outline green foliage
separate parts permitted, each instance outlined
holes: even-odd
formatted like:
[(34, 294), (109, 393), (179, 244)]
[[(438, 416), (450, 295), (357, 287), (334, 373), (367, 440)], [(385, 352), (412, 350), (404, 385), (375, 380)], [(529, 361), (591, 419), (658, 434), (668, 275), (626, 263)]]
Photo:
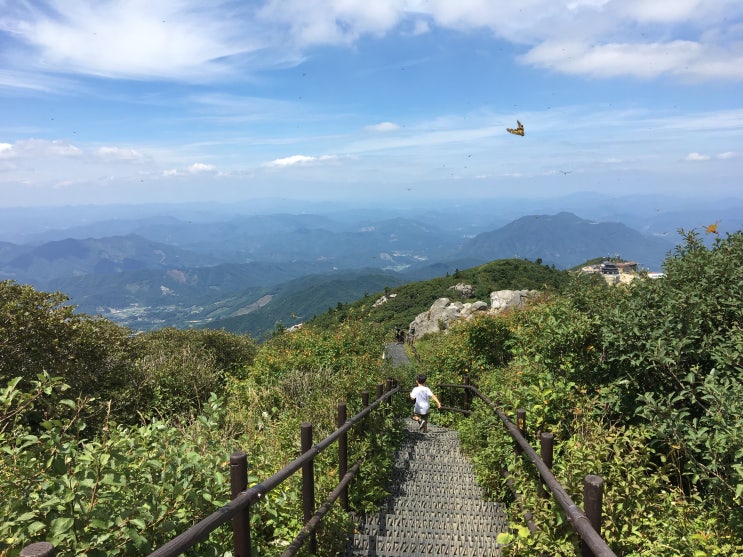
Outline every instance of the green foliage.
[(169, 328), (137, 335), (133, 352), (136, 356), (132, 372), (132, 381), (129, 386), (128, 397), (138, 414), (146, 416), (156, 414), (188, 418), (191, 414), (199, 412), (212, 393), (221, 395), (226, 387), (226, 377), (231, 376), (237, 377), (244, 376), (247, 366), (251, 364), (257, 350), (256, 344), (250, 337), (236, 335), (222, 331), (192, 330), (180, 330)]
[[(0, 393), (0, 446), (3, 456), (0, 476), (5, 522), (0, 533), (0, 554), (12, 553), (32, 541), (46, 538), (58, 546), (59, 555), (121, 555), (146, 553), (222, 505), (229, 487), (225, 485), (226, 457), (235, 446), (251, 448), (251, 481), (268, 477), (296, 456), (300, 422), (314, 422), (316, 439), (335, 429), (335, 403), (349, 397), (349, 416), (360, 409), (360, 390), (372, 390), (386, 379), (388, 369), (380, 367), (383, 338), (380, 328), (350, 323), (335, 332), (322, 335), (281, 333), (263, 346), (259, 360), (265, 367), (252, 365), (259, 349), (252, 339), (220, 331), (168, 329), (137, 335), (108, 321), (75, 313), (62, 294), (44, 294), (8, 281), (1, 286), (0, 366), (6, 386)], [(261, 554), (269, 554), (290, 541), (300, 528), (297, 479), (293, 478), (253, 510), (254, 543)], [(353, 458), (379, 457), (367, 466), (353, 503), (365, 509), (381, 496), (382, 474), (388, 470), (393, 448), (382, 439), (395, 432), (389, 413), (354, 437)], [(337, 481), (335, 458), (330, 451), (316, 459), (318, 493), (330, 491)], [(340, 542), (350, 526), (339, 514), (321, 533), (329, 548)], [(194, 551), (200, 555), (220, 555), (229, 544), (222, 529)], [(242, 407), (239, 403), (256, 394), (260, 403)], [(231, 397), (229, 411), (222, 408), (220, 393)], [(47, 368), (59, 376), (50, 380)], [(280, 366), (274, 358), (286, 359)]]
[[(639, 279), (628, 285), (612, 286), (579, 277), (558, 296), (547, 297), (528, 309), (495, 319), (503, 322), (489, 334), (494, 346), (504, 342), (499, 332), (508, 328), (507, 348), (511, 358), (485, 360), (488, 350), (472, 350), (466, 325), (416, 344), (427, 366), (441, 359), (440, 371), (479, 369), (478, 386), (512, 414), (516, 408), (526, 408), (529, 431), (552, 431), (556, 441), (555, 474), (579, 504), (585, 474), (599, 474), (605, 479), (605, 537), (618, 555), (730, 555), (743, 553), (743, 466), (743, 430), (741, 424), (743, 327), (743, 233), (718, 239), (708, 248), (691, 232), (665, 264), (666, 277), (659, 280)], [(498, 468), (506, 465), (541, 530), (534, 536), (522, 535), (525, 529), (515, 526), (512, 535), (505, 536), (512, 554), (574, 555), (578, 542), (563, 513), (555, 505), (536, 498), (533, 468), (514, 464), (511, 441), (489, 411), (477, 404), (474, 420), (461, 423), (462, 440), (471, 453), (482, 482), (496, 497), (507, 500), (509, 495)], [(514, 505), (512, 515), (516, 523), (522, 511)]]
[[(80, 420), (84, 402), (60, 398), (65, 386), (57, 379), (41, 376), (26, 392), (18, 390), (18, 380), (13, 380), (0, 394), (0, 445), (3, 451), (3, 466), (0, 475), (0, 489), (3, 493), (0, 510), (5, 519), (0, 527), (0, 553), (16, 551), (34, 539), (46, 539), (57, 547), (59, 555), (139, 555), (150, 551), (226, 502), (229, 492), (227, 463), (225, 457), (229, 449), (219, 432), (221, 406), (215, 398), (205, 407), (203, 414), (187, 428), (175, 428), (158, 419), (134, 429), (108, 421), (100, 436), (89, 440), (81, 436), (85, 426)], [(40, 431), (34, 432), (24, 425), (23, 415), (45, 396), (46, 403), (61, 406), (56, 418), (42, 422)], [(218, 555), (216, 547), (225, 543), (224, 535), (216, 535), (200, 550), (200, 555)]]
[[(604, 535), (618, 555), (730, 555), (743, 553), (743, 427), (739, 418), (743, 412), (743, 233), (717, 239), (708, 248), (692, 232), (665, 264), (666, 278), (616, 286), (578, 278), (567, 284), (568, 275), (529, 261), (506, 260), (423, 283), (386, 289), (387, 303), (375, 306), (378, 295), (337, 307), (305, 329), (290, 332), (278, 326), (272, 337), (258, 347), (250, 338), (219, 331), (179, 331), (172, 329), (138, 335), (102, 319), (76, 314), (61, 294), (45, 294), (9, 281), (0, 283), (0, 441), (2, 452), (0, 554), (13, 553), (34, 539), (50, 539), (64, 554), (127, 555), (147, 553), (219, 506), (227, 498), (226, 456), (236, 448), (249, 448), (251, 483), (273, 474), (298, 454), (300, 423), (311, 422), (315, 441), (334, 431), (338, 401), (347, 401), (349, 417), (361, 409), (360, 391), (374, 392), (389, 376), (408, 386), (417, 371), (427, 372), (431, 386), (469, 379), (512, 415), (516, 408), (526, 408), (528, 431), (553, 431), (556, 443), (555, 474), (578, 503), (585, 474), (600, 474), (606, 482)], [(512, 506), (513, 532), (502, 537), (512, 554), (575, 555), (577, 541), (563, 513), (535, 495), (533, 468), (516, 463), (510, 439), (496, 416), (478, 402), (472, 420), (442, 415), (442, 422), (457, 424), (486, 490), (505, 501), (511, 497), (500, 472), (505, 466), (541, 528), (533, 537), (516, 524), (521, 510)], [(395, 327), (404, 327), (458, 281), (474, 285), (477, 297), (502, 288), (537, 288), (546, 293), (533, 306), (496, 317), (481, 316), (415, 343), (419, 361), (394, 369), (380, 362), (384, 345)], [(409, 413), (404, 395), (352, 431), (350, 460), (366, 459), (351, 494), (355, 511), (371, 511), (382, 496), (399, 430), (398, 416)], [(294, 476), (253, 509), (251, 521), (256, 549), (260, 555), (278, 554), (302, 527), (297, 480)], [(338, 554), (351, 523), (335, 508), (320, 534), (324, 555)], [(337, 454), (326, 450), (316, 458), (316, 488), (320, 499), (337, 483)], [(212, 535), (193, 554), (222, 555), (230, 545), (226, 528)], [(437, 392), (440, 399), (458, 401), (447, 393)]]
[[(21, 388), (25, 388), (40, 374), (47, 372), (52, 375), (62, 377), (71, 388), (74, 397), (82, 397), (91, 401), (85, 407), (86, 418), (91, 423), (98, 423), (105, 416), (108, 399), (126, 400), (125, 391), (131, 372), (131, 331), (106, 320), (74, 313), (74, 307), (66, 304), (67, 298), (60, 293), (42, 293), (28, 286), (9, 281), (0, 282), (0, 381), (5, 382), (14, 377), (22, 377)], [(38, 415), (28, 415), (29, 420), (43, 419)], [(49, 407), (42, 411), (53, 414), (56, 408)]]
[(666, 278), (655, 281), (643, 281), (631, 287), (606, 314), (602, 333), (605, 356), (605, 380), (620, 386), (613, 404), (630, 417), (650, 422), (657, 432), (655, 440), (661, 453), (679, 451), (679, 475), (684, 483), (690, 483), (702, 489), (708, 498), (717, 499), (723, 508), (731, 504), (730, 511), (740, 521), (743, 502), (743, 478), (739, 464), (743, 451), (743, 436), (736, 416), (740, 415), (740, 386), (743, 376), (743, 232), (719, 239), (708, 249), (693, 231), (684, 236), (684, 242), (665, 263)]
[(318, 435), (327, 435), (334, 429), (337, 401), (349, 401), (349, 412), (357, 408), (361, 392), (367, 390), (374, 394), (378, 385), (386, 382), (389, 370), (380, 366), (385, 334), (377, 325), (348, 322), (332, 331), (321, 331), (305, 328), (292, 332), (279, 332), (260, 346), (254, 361), (248, 368), (246, 378), (231, 382), (229, 387), (230, 415), (233, 422), (242, 424), (257, 437), (263, 432), (271, 431), (271, 441), (279, 451), (292, 447), (301, 423), (307, 421), (312, 423)]
[(469, 320), (452, 323), (448, 334), (416, 342), (416, 351), (422, 367), (430, 375), (432, 382), (461, 383), (466, 377), (472, 382), (478, 384), (482, 376), (493, 367), (506, 364), (512, 358), (511, 347), (512, 339), (511, 326), (507, 317), (497, 318), (483, 314)]

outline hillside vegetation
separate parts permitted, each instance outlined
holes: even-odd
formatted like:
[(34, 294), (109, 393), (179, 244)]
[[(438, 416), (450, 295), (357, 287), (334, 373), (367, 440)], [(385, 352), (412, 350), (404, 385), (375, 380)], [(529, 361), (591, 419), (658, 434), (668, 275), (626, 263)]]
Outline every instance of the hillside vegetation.
[[(743, 234), (738, 232), (706, 248), (697, 234), (687, 233), (683, 242), (665, 262), (665, 279), (639, 280), (625, 286), (609, 287), (598, 281), (577, 281), (562, 295), (552, 297), (526, 310), (495, 318), (485, 317), (450, 328), (448, 333), (417, 342), (417, 352), (433, 381), (457, 382), (467, 377), (513, 416), (516, 408), (525, 408), (533, 445), (537, 443), (536, 432), (549, 431), (555, 435), (555, 476), (579, 502), (585, 475), (597, 474), (605, 479), (604, 537), (618, 555), (667, 556), (739, 555), (743, 554), (743, 356)], [(576, 538), (559, 507), (536, 497), (535, 476), (529, 467), (515, 466), (512, 444), (497, 419), (483, 407), (470, 419), (459, 421), (462, 437), (478, 467), (481, 480), (498, 499), (510, 498), (500, 471), (507, 468), (540, 530), (532, 537), (524, 527), (515, 528), (510, 547), (514, 554), (574, 555), (577, 551)], [(522, 513), (514, 504), (512, 518)]]
[(556, 270), (553, 266), (542, 265), (540, 261), (534, 262), (521, 259), (507, 259), (495, 261), (473, 268), (462, 270), (456, 270), (453, 274), (429, 280), (406, 284), (395, 288), (386, 288), (383, 294), (387, 300), (378, 304), (380, 293), (370, 294), (351, 304), (340, 304), (335, 308), (312, 319), (308, 325), (322, 329), (330, 329), (348, 320), (358, 319), (383, 325), (389, 331), (399, 328), (405, 331), (418, 314), (429, 309), (432, 303), (438, 298), (447, 297), (451, 298), (460, 297), (460, 293), (449, 288), (460, 283), (465, 283), (474, 287), (473, 294), (469, 301), (477, 299), (487, 301), (491, 292), (506, 289), (529, 289), (546, 290), (559, 292), (570, 283), (570, 275), (565, 271)]
[[(348, 400), (350, 416), (360, 409), (360, 394), (392, 376), (406, 386), (419, 369), (428, 372), (430, 385), (468, 379), (509, 411), (525, 407), (530, 431), (551, 431), (556, 435), (555, 474), (578, 502), (585, 474), (599, 474), (606, 480), (604, 536), (618, 555), (743, 555), (743, 364), (743, 233), (738, 232), (707, 245), (690, 232), (665, 263), (666, 278), (613, 287), (601, 281), (583, 280), (535, 262), (507, 260), (456, 272), (451, 276), (390, 289), (388, 302), (374, 307), (382, 292), (338, 307), (291, 334), (280, 329), (260, 345), (249, 336), (217, 331), (167, 329), (139, 334), (104, 319), (77, 314), (62, 294), (41, 292), (13, 282), (0, 282), (0, 485), (1, 499), (0, 555), (15, 555), (25, 544), (46, 538), (58, 547), (58, 555), (144, 555), (225, 503), (229, 496), (228, 454), (239, 448), (249, 453), (251, 483), (267, 477), (296, 456), (301, 422), (312, 421), (317, 441), (334, 429), (337, 401)], [(515, 465), (511, 441), (487, 409), (478, 406), (472, 419), (442, 412), (432, 419), (459, 428), (483, 483), (495, 498), (509, 500), (499, 468), (508, 468), (541, 529), (533, 536), (525, 535), (517, 505), (512, 508), (513, 533), (506, 549), (514, 554), (576, 555), (577, 542), (565, 518), (548, 501), (536, 498), (531, 470)], [(419, 361), (407, 368), (386, 368), (380, 354), (397, 326), (403, 327), (458, 281), (475, 285), (478, 299), (500, 288), (538, 288), (546, 293), (531, 307), (503, 315), (478, 317), (415, 343)], [(351, 504), (356, 511), (371, 510), (380, 498), (396, 441), (398, 418), (410, 410), (400, 396), (392, 414), (352, 439), (350, 459), (367, 457), (362, 478), (353, 484)], [(257, 506), (251, 521), (253, 540), (259, 555), (279, 555), (300, 528), (299, 490), (294, 480)], [(351, 525), (341, 511), (333, 510), (320, 536), (321, 555), (335, 555)], [(331, 450), (316, 462), (317, 494), (324, 494), (334, 485), (337, 463)], [(227, 555), (231, 547), (228, 530), (222, 528), (199, 546), (197, 555)]]

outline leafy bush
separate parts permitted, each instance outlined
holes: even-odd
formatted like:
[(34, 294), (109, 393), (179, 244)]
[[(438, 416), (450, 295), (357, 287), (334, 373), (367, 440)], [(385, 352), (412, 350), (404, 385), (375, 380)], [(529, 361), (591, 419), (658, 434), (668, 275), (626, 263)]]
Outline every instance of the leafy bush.
[(199, 412), (212, 393), (222, 395), (226, 387), (226, 376), (243, 376), (246, 368), (251, 364), (257, 349), (255, 343), (250, 337), (218, 331), (194, 330), (183, 331), (170, 328), (137, 335), (132, 353), (136, 358), (131, 374), (128, 395), (139, 415), (148, 416), (153, 414), (187, 419), (191, 414)]
[(666, 278), (655, 281), (642, 281), (630, 288), (607, 313), (601, 332), (606, 356), (605, 380), (618, 386), (613, 404), (625, 412), (630, 420), (642, 420), (651, 423), (656, 433), (653, 441), (661, 454), (674, 455), (678, 467), (677, 474), (683, 485), (692, 484), (701, 490), (707, 500), (719, 504), (724, 513), (731, 513), (735, 520), (743, 520), (743, 468), (740, 464), (743, 453), (743, 437), (739, 420), (741, 388), (743, 377), (743, 274), (743, 236), (741, 232), (717, 239), (709, 249), (693, 231), (685, 235), (684, 242), (665, 263)]
[[(482, 316), (416, 343), (419, 363), (398, 368), (379, 366), (382, 349), (392, 330), (422, 309), (416, 305), (456, 282), (472, 282), (493, 289), (531, 286), (503, 284), (517, 266), (500, 264), (404, 289), (377, 313), (370, 298), (332, 311), (340, 325), (280, 331), (259, 347), (251, 339), (220, 332), (167, 330), (137, 336), (106, 321), (76, 314), (61, 294), (44, 294), (8, 281), (0, 284), (0, 375), (7, 386), (0, 392), (1, 510), (7, 519), (0, 529), (0, 554), (15, 551), (27, 541), (44, 535), (72, 554), (138, 554), (160, 544), (224, 501), (226, 457), (234, 447), (248, 448), (252, 480), (270, 475), (298, 454), (300, 423), (312, 422), (316, 440), (334, 430), (337, 402), (347, 400), (349, 416), (361, 409), (360, 391), (372, 392), (390, 376), (407, 386), (418, 369), (428, 373), (431, 385), (470, 379), (508, 411), (526, 407), (529, 431), (553, 431), (556, 443), (555, 474), (572, 495), (580, 493), (585, 473), (599, 474), (606, 480), (604, 535), (619, 555), (729, 555), (743, 553), (743, 424), (743, 364), (743, 233), (717, 239), (708, 247), (692, 232), (666, 263), (666, 278), (610, 287), (602, 282), (576, 280), (568, 286), (553, 277), (563, 294), (549, 293), (532, 307), (497, 317)], [(536, 536), (526, 536), (515, 526), (508, 552), (574, 555), (577, 541), (560, 510), (535, 495), (533, 470), (515, 462), (511, 442), (496, 416), (477, 402), (473, 420), (448, 417), (446, 423), (457, 424), (484, 486), (501, 500), (509, 496), (499, 468), (506, 466), (541, 528)], [(351, 434), (352, 460), (369, 456), (351, 496), (355, 510), (369, 510), (381, 496), (400, 426), (395, 417), (409, 412), (403, 395), (385, 412), (378, 413)], [(297, 478), (293, 478), (255, 508), (251, 524), (260, 555), (278, 553), (300, 527)], [(316, 459), (318, 499), (337, 482), (337, 456), (328, 450)], [(337, 511), (321, 534), (327, 555), (335, 553), (350, 523), (343, 513)], [(195, 552), (215, 556), (230, 545), (222, 530)]]
[[(97, 424), (106, 416), (108, 400), (128, 401), (125, 392), (132, 375), (131, 346), (131, 331), (106, 320), (75, 313), (74, 306), (66, 305), (67, 297), (59, 293), (38, 292), (30, 286), (5, 281), (0, 283), (0, 380), (4, 383), (14, 377), (22, 377), (21, 388), (26, 388), (42, 372), (61, 377), (70, 386), (73, 398), (82, 397), (89, 400), (84, 409), (85, 417), (89, 424)], [(56, 411), (54, 407), (42, 409), (48, 417)], [(41, 415), (26, 415), (29, 420), (40, 420)]]
[[(0, 441), (4, 454), (0, 485), (3, 495), (0, 510), (5, 519), (0, 527), (0, 553), (17, 550), (34, 539), (46, 539), (57, 547), (59, 555), (130, 555), (147, 553), (222, 505), (229, 496), (227, 458), (230, 446), (219, 431), (221, 406), (214, 398), (198, 419), (186, 428), (175, 428), (160, 419), (133, 429), (107, 421), (99, 437), (84, 438), (83, 402), (60, 398), (67, 387), (59, 380), (43, 375), (26, 391), (18, 390), (19, 380), (15, 378), (0, 394)], [(45, 398), (45, 403), (61, 406), (55, 418), (43, 421), (41, 431), (35, 432), (24, 426), (24, 415)], [(216, 547), (224, 544), (225, 537), (217, 535), (200, 549), (200, 555), (218, 555)]]

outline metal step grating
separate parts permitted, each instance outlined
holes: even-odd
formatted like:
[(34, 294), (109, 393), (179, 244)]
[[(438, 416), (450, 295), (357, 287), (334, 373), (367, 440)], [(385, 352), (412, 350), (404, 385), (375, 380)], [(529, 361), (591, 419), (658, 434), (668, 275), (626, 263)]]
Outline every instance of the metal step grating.
[(417, 423), (407, 418), (406, 425), (408, 432), (397, 453), (391, 479), (390, 494), (378, 511), (362, 518), (346, 552), (346, 557), (410, 557), (436, 555), (467, 557), (499, 557), (502, 551), (496, 540), (499, 533), (507, 531), (508, 525), (504, 504), (484, 501), (481, 488), (477, 485), (469, 460), (461, 454), (457, 432), (429, 424), (427, 433), (418, 432)]

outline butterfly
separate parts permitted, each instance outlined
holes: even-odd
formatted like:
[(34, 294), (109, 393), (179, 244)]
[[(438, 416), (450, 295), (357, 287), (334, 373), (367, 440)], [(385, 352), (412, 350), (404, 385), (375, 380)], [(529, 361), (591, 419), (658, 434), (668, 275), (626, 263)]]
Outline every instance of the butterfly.
[(524, 136), (524, 128), (522, 124), (518, 119), (517, 121), (517, 128), (514, 129), (510, 128), (506, 128), (506, 131), (512, 134), (517, 135)]
[(719, 234), (718, 230), (718, 226), (719, 222), (716, 222), (707, 226), (706, 225), (705, 232), (708, 234)]

